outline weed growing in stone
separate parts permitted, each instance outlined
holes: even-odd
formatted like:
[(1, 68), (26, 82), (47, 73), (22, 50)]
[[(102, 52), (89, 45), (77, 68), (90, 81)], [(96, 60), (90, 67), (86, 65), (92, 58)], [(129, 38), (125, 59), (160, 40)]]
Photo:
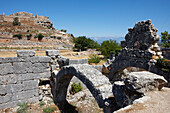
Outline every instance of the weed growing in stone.
[(27, 109), (28, 105), (27, 103), (20, 103), (19, 106), (18, 110), (17, 108), (17, 113), (27, 113)]
[(43, 109), (43, 112), (46, 113), (51, 113), (57, 108), (51, 107), (47, 107)]

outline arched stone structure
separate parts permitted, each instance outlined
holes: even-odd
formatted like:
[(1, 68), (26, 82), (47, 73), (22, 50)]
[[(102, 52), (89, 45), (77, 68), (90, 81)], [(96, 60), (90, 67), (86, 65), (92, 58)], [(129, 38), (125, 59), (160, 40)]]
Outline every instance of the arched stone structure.
[(102, 74), (101, 72), (91, 66), (87, 64), (78, 64), (76, 65), (65, 66), (61, 68), (61, 69), (56, 76), (54, 75), (51, 76), (51, 85), (52, 89), (53, 99), (56, 105), (58, 105), (60, 109), (64, 109), (64, 107), (68, 107), (68, 103), (66, 99), (67, 91), (68, 86), (73, 76), (75, 76), (79, 79), (85, 84), (96, 100), (100, 108), (103, 108), (104, 106), (105, 99), (112, 95), (112, 86), (107, 77), (103, 75)]
[(165, 78), (168, 82), (168, 86), (170, 86), (170, 82), (169, 77), (170, 73), (162, 71), (161, 68), (156, 65), (156, 60), (154, 59), (163, 58), (162, 53), (160, 50), (160, 48), (157, 43), (159, 40), (159, 35), (158, 37), (157, 32), (158, 30), (153, 26), (155, 25), (151, 24), (151, 20), (146, 20), (148, 21), (143, 21), (136, 23), (136, 25), (132, 28), (128, 29), (128, 31), (129, 31), (125, 37), (125, 41), (122, 41), (121, 44), (122, 48), (123, 47), (122, 51), (121, 51), (109, 67), (110, 67), (109, 80), (113, 82), (115, 81), (116, 73), (119, 71), (123, 70), (124, 68), (131, 67), (138, 67), (157, 74), (164, 76)]

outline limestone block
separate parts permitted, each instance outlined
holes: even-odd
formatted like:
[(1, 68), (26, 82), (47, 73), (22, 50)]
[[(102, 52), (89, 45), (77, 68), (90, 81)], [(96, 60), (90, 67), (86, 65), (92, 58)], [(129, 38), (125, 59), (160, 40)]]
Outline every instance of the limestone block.
[(134, 100), (143, 96), (143, 94), (141, 93), (136, 92), (132, 92), (132, 91), (126, 88), (126, 86), (123, 81), (118, 81), (114, 82), (112, 89), (113, 94), (117, 104), (119, 107), (124, 107), (133, 103)]
[[(32, 72), (35, 73), (40, 73), (45, 72), (49, 70), (49, 63), (36, 63), (32, 64), (32, 65), (31, 69), (32, 67)], [(31, 72), (31, 71), (30, 70), (30, 72)]]
[(33, 50), (17, 50), (17, 57), (31, 57), (35, 56), (35, 51)]
[(2, 63), (6, 63), (19, 62), (24, 61), (24, 59), (17, 57), (3, 57), (1, 58), (0, 59), (0, 65)]
[(16, 74), (20, 74), (30, 72), (32, 72), (32, 63), (30, 62), (14, 62), (13, 65), (13, 69), (15, 70), (14, 73)]
[(2, 95), (2, 96), (7, 94), (7, 90), (8, 90), (6, 85), (0, 85), (0, 95)]
[(58, 50), (46, 50), (46, 55), (49, 56), (59, 56), (60, 55), (60, 51)]
[(60, 68), (64, 66), (69, 65), (69, 59), (63, 56), (59, 56), (57, 62), (58, 60), (58, 63), (60, 67)]
[(98, 70), (98, 71), (102, 71), (103, 65), (92, 65), (92, 67)]
[(7, 93), (14, 93), (19, 92), (23, 90), (23, 84), (8, 84), (6, 87)]
[(38, 78), (37, 80), (33, 80), (23, 81), (23, 89), (25, 90), (36, 89), (37, 88), (38, 90), (38, 83), (39, 85)]
[(0, 76), (0, 85), (13, 84), (17, 83), (17, 78), (15, 74), (8, 74), (10, 75)]
[(154, 74), (150, 72), (144, 71), (140, 72), (135, 72), (129, 73), (126, 79), (125, 80), (125, 84), (126, 86), (129, 90), (141, 93), (143, 93), (147, 91), (152, 90), (156, 88), (160, 89), (159, 90), (164, 86), (165, 86), (167, 82), (164, 78), (165, 77)]
[(7, 94), (3, 96), (0, 96), (0, 103), (6, 103), (10, 101), (11, 101), (12, 94)]
[(48, 72), (38, 73), (36, 73), (36, 77), (39, 79), (40, 78), (49, 78), (51, 76), (51, 72), (49, 70)]
[(12, 101), (15, 101), (24, 99), (28, 99), (34, 97), (38, 97), (38, 89), (31, 89), (33, 90), (29, 90), (18, 92), (13, 94), (12, 99)]
[(3, 63), (5, 64), (0, 64), (0, 75), (10, 74), (13, 73), (13, 68), (11, 63)]
[(38, 63), (38, 62), (42, 63), (46, 63), (50, 62), (50, 57), (46, 56), (36, 56), (32, 57), (29, 57), (25, 58), (25, 61), (34, 63)]
[(77, 60), (69, 60), (69, 65), (76, 64), (88, 64), (88, 59), (81, 59)]

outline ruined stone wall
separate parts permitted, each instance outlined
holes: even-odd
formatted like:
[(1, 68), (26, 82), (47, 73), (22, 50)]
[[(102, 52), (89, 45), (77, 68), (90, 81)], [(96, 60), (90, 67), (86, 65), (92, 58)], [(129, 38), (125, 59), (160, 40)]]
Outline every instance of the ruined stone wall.
[(17, 57), (1, 58), (0, 59), (0, 109), (4, 108), (13, 107), (17, 105), (18, 103), (29, 102), (36, 102), (40, 99), (37, 98), (39, 97), (38, 90), (39, 79), (42, 78), (46, 78), (50, 77), (51, 73), (50, 72), (49, 61), (50, 63), (50, 57), (44, 56), (35, 56), (35, 51), (23, 51), (19, 50), (21, 51), (17, 51)]
[[(17, 106), (18, 103), (29, 102), (35, 102), (39, 101), (39, 80), (42, 79), (46, 78), (50, 79), (51, 73), (55, 70), (60, 70), (60, 68), (67, 65), (78, 64), (88, 64), (88, 59), (71, 60), (65, 57), (61, 56), (60, 55), (60, 51), (58, 50), (47, 50), (46, 53), (47, 56), (35, 56), (35, 51), (31, 50), (18, 50), (17, 53), (17, 57), (10, 57), (0, 58), (0, 109), (5, 108), (13, 107)], [(101, 66), (92, 66), (99, 70), (101, 70)]]

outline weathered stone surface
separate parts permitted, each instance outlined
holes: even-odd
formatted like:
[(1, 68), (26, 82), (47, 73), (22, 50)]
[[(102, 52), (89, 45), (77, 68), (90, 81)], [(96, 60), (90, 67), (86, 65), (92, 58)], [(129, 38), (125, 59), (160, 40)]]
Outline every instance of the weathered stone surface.
[(60, 68), (64, 66), (70, 65), (69, 64), (69, 59), (63, 56), (59, 56), (57, 61), (59, 65)]
[(32, 63), (30, 62), (14, 62), (13, 65), (13, 69), (15, 70), (14, 73), (16, 74), (20, 74), (30, 72), (32, 71), (31, 67), (32, 69)]
[(14, 71), (11, 63), (3, 63), (5, 64), (0, 64), (0, 75), (4, 75), (13, 73)]
[[(78, 65), (74, 65), (66, 66), (62, 67), (60, 71), (59, 71), (57, 75), (53, 75), (51, 79), (52, 92), (55, 104), (61, 104), (66, 101), (67, 88), (73, 76), (75, 76), (81, 80), (87, 87), (90, 91), (96, 100), (100, 108), (104, 107), (104, 100), (110, 96), (112, 95), (111, 88), (112, 90), (112, 87), (108, 79), (108, 78), (103, 75), (97, 70), (91, 67), (90, 65), (86, 64), (79, 65), (77, 64)], [(54, 82), (54, 79), (56, 79), (56, 82)]]
[(35, 57), (30, 57), (24, 58), (25, 61), (35, 63), (39, 63), (37, 62), (42, 63), (49, 63), (51, 59), (50, 57), (46, 56), (33, 56)]
[(30, 72), (36, 73), (40, 73), (50, 71), (49, 64), (50, 63), (36, 63), (32, 64), (32, 66), (29, 71)]
[(78, 59), (80, 60), (77, 59), (75, 60), (69, 60), (69, 65), (76, 64), (88, 64), (88, 59)]
[(103, 67), (103, 65), (93, 65), (91, 66), (101, 72)]
[(10, 75), (0, 76), (0, 85), (13, 84), (17, 83), (17, 76), (14, 74), (8, 74)]
[(23, 81), (23, 89), (25, 90), (38, 89), (38, 83), (39, 85), (38, 80), (37, 78), (37, 80), (33, 80)]
[(60, 56), (60, 51), (58, 50), (46, 50), (46, 55), (49, 56)]
[(126, 87), (123, 81), (116, 81), (115, 83), (114, 81), (112, 92), (113, 90), (114, 97), (118, 106), (121, 108), (122, 107), (124, 107), (128, 105), (132, 104), (135, 99), (142, 97), (143, 94), (141, 93), (135, 92), (128, 89)]
[[(159, 36), (157, 34), (157, 30), (151, 22), (151, 20), (146, 20), (148, 21), (143, 21), (136, 23), (136, 25), (132, 28), (128, 29), (129, 33), (125, 36), (125, 40), (122, 44), (124, 48), (122, 49), (114, 61), (109, 66), (105, 66), (105, 67), (109, 67), (110, 71), (109, 75), (109, 79), (112, 83), (117, 80), (116, 78), (117, 73), (128, 67), (137, 67), (151, 72), (157, 74), (164, 76), (167, 81), (170, 82), (169, 77), (169, 73), (161, 70), (161, 67), (160, 67), (156, 65), (156, 61), (154, 58), (158, 59), (159, 58), (163, 58), (163, 57), (160, 51), (160, 47), (158, 45)], [(170, 86), (169, 82), (167, 86)]]
[(160, 89), (159, 90), (166, 85), (167, 81), (165, 80), (163, 76), (161, 76), (145, 71), (141, 71), (143, 72), (135, 72), (129, 73), (126, 79), (125, 80), (125, 84), (126, 86), (129, 90), (141, 93), (143, 93), (147, 91), (152, 90), (156, 88)]
[(17, 57), (31, 57), (35, 56), (35, 51), (31, 50), (17, 50)]

